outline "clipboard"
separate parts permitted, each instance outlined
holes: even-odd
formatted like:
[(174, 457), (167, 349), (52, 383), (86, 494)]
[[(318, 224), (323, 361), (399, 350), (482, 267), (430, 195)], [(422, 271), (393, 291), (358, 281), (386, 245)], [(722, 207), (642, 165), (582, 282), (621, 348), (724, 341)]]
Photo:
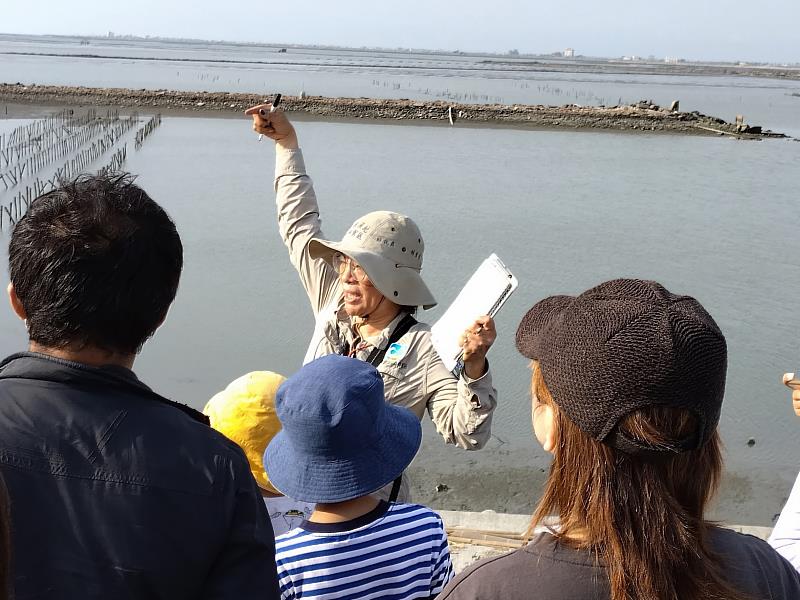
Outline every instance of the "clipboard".
[(442, 316), (431, 328), (431, 337), (434, 347), (447, 368), (452, 371), (458, 366), (462, 351), (459, 341), (461, 334), (481, 315), (495, 316), (506, 301), (518, 286), (518, 281), (511, 271), (507, 268), (494, 252), (480, 265)]

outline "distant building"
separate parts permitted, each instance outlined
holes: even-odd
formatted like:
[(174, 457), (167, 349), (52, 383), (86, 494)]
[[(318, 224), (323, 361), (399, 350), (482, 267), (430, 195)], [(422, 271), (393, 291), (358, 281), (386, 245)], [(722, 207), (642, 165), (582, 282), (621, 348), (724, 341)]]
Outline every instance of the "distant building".
[(108, 38), (114, 38), (115, 36), (114, 32), (110, 31), (109, 31), (107, 35)]
[(677, 57), (671, 57), (667, 56), (669, 57), (665, 57), (664, 62), (667, 64), (678, 64), (681, 60)]
[(575, 56), (575, 52), (573, 48), (566, 48), (563, 52), (563, 56), (568, 58), (572, 58)]

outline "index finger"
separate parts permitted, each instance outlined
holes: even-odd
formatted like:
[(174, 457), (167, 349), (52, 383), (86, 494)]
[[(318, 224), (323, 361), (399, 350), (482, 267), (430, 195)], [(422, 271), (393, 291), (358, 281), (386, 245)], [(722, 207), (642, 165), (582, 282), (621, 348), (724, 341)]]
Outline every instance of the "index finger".
[(481, 326), (485, 329), (490, 328), (493, 324), (493, 318), (487, 315), (482, 315), (475, 320), (475, 324)]
[(272, 105), (271, 103), (266, 103), (251, 107), (245, 110), (244, 115), (251, 115), (258, 114), (258, 111), (262, 109), (267, 109), (267, 110), (271, 109)]

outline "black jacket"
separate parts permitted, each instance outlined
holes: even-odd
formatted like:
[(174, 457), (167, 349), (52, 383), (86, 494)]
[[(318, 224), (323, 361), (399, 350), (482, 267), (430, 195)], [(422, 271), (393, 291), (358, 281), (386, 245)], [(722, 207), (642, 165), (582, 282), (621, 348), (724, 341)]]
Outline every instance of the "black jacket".
[(163, 398), (141, 383), (131, 371), (120, 367), (94, 368), (33, 353), (21, 353), (0, 362), (0, 462), (11, 500), (12, 528), (12, 574), (17, 600), (29, 598), (87, 599), (94, 598), (234, 599), (279, 598), (272, 531), (266, 508), (240, 448), (209, 427), (203, 414)]

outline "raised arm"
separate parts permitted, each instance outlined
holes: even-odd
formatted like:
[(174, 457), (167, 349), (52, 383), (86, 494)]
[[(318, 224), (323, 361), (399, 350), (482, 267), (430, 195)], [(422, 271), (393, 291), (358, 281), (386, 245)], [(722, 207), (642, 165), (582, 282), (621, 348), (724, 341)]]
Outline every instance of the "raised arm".
[(311, 179), (306, 172), (302, 152), (299, 147), (296, 131), (282, 110), (270, 111), (271, 105), (265, 104), (250, 108), (245, 113), (253, 116), (253, 130), (276, 141), (276, 159), (275, 184), (278, 223), (280, 235), (288, 249), (291, 262), (299, 274), (315, 315), (340, 295), (339, 283), (333, 268), (323, 260), (309, 258), (308, 245), (313, 238), (323, 238), (318, 206)]

